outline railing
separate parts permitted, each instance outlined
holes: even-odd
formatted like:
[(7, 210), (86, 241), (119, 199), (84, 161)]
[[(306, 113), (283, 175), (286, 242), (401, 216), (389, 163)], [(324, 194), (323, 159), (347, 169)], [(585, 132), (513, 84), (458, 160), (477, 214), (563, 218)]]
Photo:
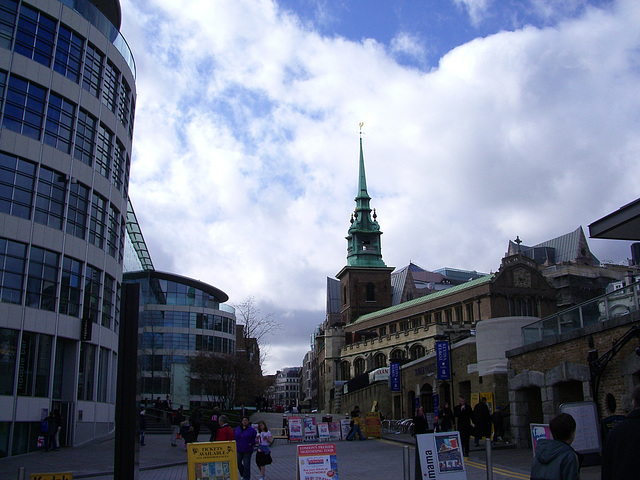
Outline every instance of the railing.
[(639, 296), (640, 282), (636, 282), (625, 287), (595, 298), (581, 304), (522, 327), (523, 346), (551, 337), (569, 332), (633, 312), (640, 310)]

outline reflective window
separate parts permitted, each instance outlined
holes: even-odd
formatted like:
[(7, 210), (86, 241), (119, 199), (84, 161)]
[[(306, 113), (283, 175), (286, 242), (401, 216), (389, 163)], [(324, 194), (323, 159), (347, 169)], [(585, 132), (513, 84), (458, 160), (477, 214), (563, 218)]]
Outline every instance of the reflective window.
[(26, 306), (51, 311), (55, 311), (56, 301), (56, 295), (58, 283), (57, 278), (59, 263), (59, 255), (52, 251), (37, 247), (32, 246), (30, 250), (27, 281)]
[(120, 242), (119, 236), (120, 232), (120, 220), (121, 218), (120, 213), (116, 207), (112, 204), (110, 204), (109, 213), (109, 217), (107, 237), (107, 253), (115, 258), (117, 257), (118, 249)]
[(96, 170), (103, 176), (108, 179), (110, 176), (111, 167), (110, 169), (113, 144), (113, 133), (108, 130), (103, 124), (100, 124), (98, 134), (95, 160)]
[(123, 177), (123, 170), (125, 166), (125, 151), (124, 147), (119, 140), (116, 139), (116, 141), (113, 158), (112, 183), (115, 188), (121, 191), (122, 187)]
[[(0, 105), (5, 96), (5, 92), (7, 79), (7, 72), (1, 71), (0, 69)], [(0, 9), (0, 16), (2, 12)]]
[(125, 239), (126, 221), (124, 215), (120, 217), (120, 221), (119, 233), (118, 260), (121, 265), (124, 257), (125, 245)]
[(13, 38), (17, 14), (17, 8), (18, 4), (17, 0), (0, 0), (0, 47), (10, 50)]
[(105, 274), (103, 291), (102, 312), (102, 319), (101, 323), (103, 327), (112, 328), (115, 287), (116, 282), (114, 278), (107, 274)]
[(128, 125), (130, 118), (131, 89), (125, 79), (123, 77), (120, 87), (119, 92), (118, 113), (118, 117), (122, 125), (126, 128)]
[(55, 94), (50, 93), (45, 128), (44, 139), (45, 143), (66, 153), (70, 153), (74, 116), (75, 118), (75, 105), (67, 100)]
[(26, 245), (22, 243), (0, 238), (0, 301), (5, 303), (22, 304), (22, 299), (23, 283), (25, 270), (26, 256)]
[(56, 22), (51, 18), (43, 14), (37, 10), (26, 5), (22, 4), (19, 17), (14, 50), (19, 53), (32, 59), (48, 67), (51, 65)]
[(87, 264), (86, 269), (84, 286), (83, 319), (89, 319), (94, 323), (98, 323), (99, 309), (101, 305), (100, 300), (101, 280), (102, 274), (101, 270)]
[(65, 197), (66, 177), (62, 174), (41, 166), (39, 174), (36, 196), (34, 219), (36, 222), (61, 230), (62, 226)]
[(98, 50), (92, 45), (88, 43), (86, 51), (82, 82), (82, 87), (97, 97), (99, 96), (100, 88), (100, 80), (102, 73), (102, 68), (104, 57), (99, 50)]
[(100, 350), (98, 370), (97, 387), (97, 402), (107, 402), (108, 384), (109, 360), (110, 356), (110, 352), (108, 349), (101, 347)]
[(129, 129), (128, 127), (129, 137), (131, 138), (133, 134), (133, 130), (135, 114), (135, 100), (132, 96), (131, 103), (130, 115), (129, 124)]
[(81, 342), (78, 377), (78, 400), (83, 400), (92, 401), (94, 397), (95, 367), (96, 357), (96, 346), (85, 342)]
[(105, 232), (107, 213), (107, 200), (95, 193), (93, 193), (91, 209), (91, 214), (89, 228), (89, 242), (102, 250), (104, 248)]
[(0, 212), (24, 218), (30, 218), (35, 178), (36, 165), (35, 164), (4, 153), (0, 152)]
[(117, 100), (118, 100), (117, 91), (119, 72), (117, 68), (109, 61), (107, 61), (103, 77), (102, 99), (102, 103), (110, 109), (114, 113), (116, 112)]
[(89, 187), (83, 185), (77, 182), (72, 182), (69, 189), (69, 199), (67, 209), (67, 215), (66, 232), (82, 239), (86, 239), (87, 224), (89, 205), (89, 199), (90, 191)]
[(69, 257), (65, 256), (63, 262), (59, 308), (59, 313), (79, 317), (80, 311), (80, 306), (82, 279), (82, 262)]
[(59, 29), (55, 55), (54, 70), (78, 84), (80, 74), (80, 70), (84, 40), (74, 32), (65, 26), (60, 25)]
[(14, 76), (10, 77), (3, 119), (3, 127), (30, 137), (39, 140), (44, 115), (45, 97), (46, 92), (45, 89), (27, 81)]
[(24, 331), (22, 335), (22, 341), (20, 347), (20, 357), (17, 384), (17, 394), (21, 396), (33, 396), (44, 397), (48, 396), (48, 390), (51, 366), (52, 364), (52, 349), (53, 337), (49, 335), (39, 334)]
[(13, 395), (13, 391), (17, 353), (19, 330), (0, 328), (0, 351), (3, 353), (0, 356), (0, 395), (4, 395), (9, 396)]
[(96, 128), (97, 120), (83, 109), (79, 109), (77, 126), (76, 129), (74, 153), (74, 158), (81, 161), (87, 165), (92, 166), (93, 151), (96, 135)]
[(116, 334), (120, 333), (119, 332), (119, 322), (120, 314), (121, 292), (121, 285), (120, 283), (116, 283), (116, 297), (115, 308), (114, 323), (114, 327), (113, 329)]

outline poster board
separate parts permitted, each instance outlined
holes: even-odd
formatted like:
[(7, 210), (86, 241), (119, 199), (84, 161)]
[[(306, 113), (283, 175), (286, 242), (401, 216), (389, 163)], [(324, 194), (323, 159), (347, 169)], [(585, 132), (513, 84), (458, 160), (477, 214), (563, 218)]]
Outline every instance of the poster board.
[(225, 441), (223, 442), (208, 442), (192, 443), (188, 444), (187, 452), (188, 480), (238, 480), (238, 474), (236, 448), (236, 441)]
[(346, 439), (351, 429), (350, 419), (342, 419), (340, 421), (341, 435), (343, 440), (347, 440)]
[(582, 401), (584, 402), (576, 402), (564, 403), (560, 405), (560, 412), (570, 414), (576, 422), (576, 434), (575, 439), (571, 445), (574, 450), (581, 454), (599, 453), (602, 448), (597, 408), (595, 402)]
[(30, 480), (72, 480), (72, 472), (63, 472), (61, 473), (54, 473), (30, 474)]
[(531, 423), (530, 426), (531, 441), (533, 456), (535, 457), (537, 445), (538, 441), (542, 439), (551, 439), (553, 438), (548, 424), (539, 424)]
[(341, 423), (339, 422), (330, 422), (329, 425), (329, 432), (330, 438), (332, 441), (336, 440), (340, 441), (342, 437), (341, 432)]
[(422, 473), (424, 478), (434, 479), (461, 480), (467, 480), (466, 469), (463, 456), (459, 433), (460, 432), (446, 432), (416, 435), (418, 447), (416, 450), (416, 454), (420, 455), (420, 462)]
[(329, 441), (330, 438), (329, 425), (328, 423), (319, 423), (317, 426), (318, 435), (319, 441), (323, 442), (324, 441)]
[(381, 421), (379, 412), (365, 412), (365, 421), (366, 437), (381, 438)]
[(289, 434), (289, 442), (300, 442), (304, 441), (304, 432), (303, 427), (302, 418), (298, 416), (291, 416), (288, 418)]
[(338, 468), (336, 450), (335, 444), (317, 444), (313, 445), (297, 445), (297, 480), (308, 480), (325, 479), (338, 480)]
[(312, 441), (317, 441), (318, 437), (318, 433), (315, 421), (315, 417), (303, 417), (304, 439), (305, 442)]

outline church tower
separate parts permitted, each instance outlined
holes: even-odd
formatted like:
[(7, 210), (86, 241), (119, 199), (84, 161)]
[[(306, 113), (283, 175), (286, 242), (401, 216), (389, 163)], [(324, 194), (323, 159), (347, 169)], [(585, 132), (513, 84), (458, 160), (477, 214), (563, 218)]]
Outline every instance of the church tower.
[(381, 233), (376, 212), (369, 207), (371, 198), (368, 194), (366, 180), (362, 140), (361, 136), (360, 146), (358, 193), (355, 199), (356, 207), (350, 218), (351, 225), (346, 238), (347, 242), (347, 264), (336, 276), (340, 281), (341, 321), (345, 325), (353, 322), (360, 316), (391, 306), (392, 295), (391, 280), (391, 273), (394, 267), (387, 267), (382, 258), (381, 249)]

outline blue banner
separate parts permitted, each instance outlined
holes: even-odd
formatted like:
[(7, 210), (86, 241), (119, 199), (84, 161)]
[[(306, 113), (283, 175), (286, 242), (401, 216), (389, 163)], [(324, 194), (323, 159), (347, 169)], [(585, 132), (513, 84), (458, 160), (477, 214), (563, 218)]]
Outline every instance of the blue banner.
[(401, 392), (400, 371), (400, 364), (396, 362), (391, 362), (390, 365), (389, 380), (391, 392)]
[(449, 341), (437, 341), (436, 344), (437, 371), (437, 380), (451, 380), (450, 366), (449, 345)]

